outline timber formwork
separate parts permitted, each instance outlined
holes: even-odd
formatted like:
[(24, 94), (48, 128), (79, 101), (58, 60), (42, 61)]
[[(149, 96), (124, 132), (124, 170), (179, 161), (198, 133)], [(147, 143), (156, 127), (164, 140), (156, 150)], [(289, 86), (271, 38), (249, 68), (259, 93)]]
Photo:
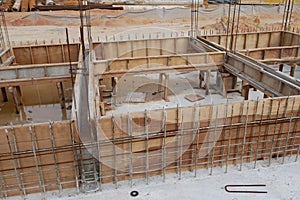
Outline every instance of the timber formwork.
[[(211, 175), (214, 166), (226, 166), (223, 171), (227, 172), (228, 164), (237, 164), (241, 170), (244, 162), (253, 162), (254, 168), (257, 160), (266, 160), (270, 166), (272, 159), (281, 157), (283, 163), (286, 155), (298, 154), (299, 144), (299, 130), (298, 126), (299, 108), (297, 101), (300, 90), (299, 82), (293, 77), (286, 76), (270, 67), (254, 57), (249, 56), (247, 52), (259, 50), (270, 51), (283, 47), (280, 59), (288, 59), (292, 62), (300, 58), (296, 47), (299, 43), (299, 35), (288, 32), (277, 31), (273, 32), (247, 33), (236, 36), (245, 39), (235, 38), (237, 52), (229, 52), (224, 48), (226, 35), (217, 35), (198, 37), (198, 39), (188, 38), (169, 39), (168, 45), (164, 45), (165, 40), (147, 40), (114, 42), (95, 45), (94, 76), (89, 79), (96, 84), (95, 94), (92, 98), (96, 104), (98, 144), (100, 165), (100, 183), (113, 182), (118, 188), (118, 181), (129, 180), (131, 185), (135, 178), (144, 178), (147, 183), (150, 176), (162, 175), (164, 181), (165, 173), (177, 172), (180, 179), (182, 170), (191, 170), (197, 175), (197, 168), (208, 168)], [(112, 114), (106, 115), (101, 106), (103, 99), (101, 95), (101, 90), (113, 83), (109, 82), (106, 86), (95, 80), (118, 77), (124, 74), (168, 73), (172, 73), (172, 68), (181, 72), (215, 70), (221, 74), (219, 82), (221, 82), (223, 95), (227, 96), (227, 90), (234, 89), (237, 77), (243, 80), (242, 92), (246, 101), (212, 105), (196, 105), (189, 107), (180, 107), (159, 109), (125, 113), (117, 115)], [(273, 98), (247, 101), (250, 86)], [(222, 75), (227, 73), (234, 78), (229, 79), (223, 78)], [(187, 55), (186, 47), (193, 49)], [(114, 49), (109, 53), (105, 53), (109, 49)], [(250, 85), (247, 91), (245, 91), (246, 85)], [(281, 39), (284, 43), (278, 43)]]
[[(298, 65), (299, 53), (299, 35), (289, 32), (276, 31), (244, 34), (237, 34), (236, 52), (226, 51), (226, 36), (216, 35), (194, 38), (186, 37), (93, 43), (92, 48), (84, 53), (88, 54), (83, 57), (80, 44), (41, 45), (16, 47), (13, 50), (15, 57), (15, 65), (1, 67), (1, 87), (22, 87), (22, 83), (39, 84), (49, 79), (54, 82), (61, 82), (63, 78), (72, 83), (70, 72), (76, 74), (72, 96), (72, 118), (63, 121), (36, 123), (27, 123), (0, 127), (0, 170), (1, 198), (20, 194), (24, 199), (27, 194), (38, 192), (44, 195), (46, 191), (63, 189), (71, 187), (83, 192), (97, 191), (102, 189), (102, 184), (112, 182), (118, 187), (119, 181), (129, 180), (131, 186), (137, 178), (144, 178), (147, 184), (150, 176), (161, 175), (163, 182), (167, 173), (177, 172), (180, 179), (183, 171), (190, 170), (196, 177), (198, 168), (207, 168), (209, 174), (213, 174), (214, 166), (224, 166), (224, 172), (228, 172), (228, 166), (235, 163), (241, 170), (244, 162), (252, 162), (255, 169), (257, 160), (265, 160), (270, 166), (275, 158), (284, 163), (287, 157), (295, 155), (294, 160), (298, 159), (300, 143), (299, 115), (300, 97), (300, 86), (298, 80), (272, 68), (268, 65), (293, 63)], [(129, 112), (118, 114), (108, 110), (108, 103), (103, 96), (104, 90), (114, 91), (118, 79), (125, 75), (161, 74), (165, 77), (164, 89), (168, 87), (167, 82), (173, 80), (165, 78), (175, 71), (182, 73), (197, 71), (206, 74), (205, 89), (209, 90), (210, 73), (216, 71), (219, 75), (215, 83), (221, 85), (220, 91), (225, 97), (235, 86), (237, 77), (243, 80), (242, 94), (246, 100), (206, 105), (195, 103), (191, 106), (178, 106), (160, 109), (146, 109), (142, 112)], [(255, 88), (271, 98), (247, 100), (249, 88)], [(166, 102), (168, 95), (165, 90), (164, 98)], [(61, 102), (62, 98), (58, 98), (56, 102)], [(200, 83), (203, 77), (199, 76)]]

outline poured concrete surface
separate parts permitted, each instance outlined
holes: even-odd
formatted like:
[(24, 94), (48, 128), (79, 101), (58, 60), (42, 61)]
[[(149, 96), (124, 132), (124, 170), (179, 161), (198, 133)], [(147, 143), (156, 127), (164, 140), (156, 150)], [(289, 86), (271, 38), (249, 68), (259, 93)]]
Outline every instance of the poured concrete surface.
[[(182, 180), (178, 180), (178, 175), (174, 174), (168, 174), (164, 184), (161, 176), (151, 177), (149, 181), (149, 185), (144, 184), (145, 180), (135, 180), (131, 189), (128, 181), (120, 182), (117, 190), (113, 184), (105, 185), (102, 192), (75, 195), (75, 190), (65, 190), (59, 198), (58, 191), (49, 192), (45, 195), (47, 199), (75, 200), (75, 199), (90, 200), (105, 200), (110, 199), (127, 200), (131, 199), (150, 200), (171, 200), (178, 199), (197, 200), (201, 199), (206, 200), (213, 199), (236, 200), (281, 200), (283, 199), (296, 200), (300, 199), (300, 175), (299, 171), (300, 167), (300, 162), (294, 162), (295, 157), (291, 157), (286, 161), (290, 164), (281, 165), (279, 160), (274, 162), (271, 167), (267, 167), (267, 161), (258, 161), (256, 169), (252, 169), (254, 163), (246, 164), (242, 171), (238, 171), (238, 166), (229, 166), (229, 170), (227, 174), (224, 173), (224, 168), (215, 168), (211, 176), (208, 175), (208, 170), (204, 169), (198, 170), (196, 179), (193, 172), (184, 172)], [(228, 184), (266, 184), (266, 188), (262, 188), (269, 192), (266, 194), (249, 194), (227, 193), (224, 188)], [(40, 194), (33, 194), (28, 196), (29, 199), (36, 200), (41, 198)], [(130, 192), (134, 190), (139, 192), (138, 197), (131, 197)], [(8, 199), (18, 199), (16, 196)]]

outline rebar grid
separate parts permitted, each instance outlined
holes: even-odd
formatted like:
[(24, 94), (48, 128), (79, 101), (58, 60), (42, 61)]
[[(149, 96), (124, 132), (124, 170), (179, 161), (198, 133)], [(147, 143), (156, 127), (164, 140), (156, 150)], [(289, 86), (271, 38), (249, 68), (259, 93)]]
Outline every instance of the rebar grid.
[[(218, 166), (223, 167), (224, 173), (228, 173), (228, 165), (235, 164), (241, 171), (244, 163), (253, 162), (255, 169), (257, 160), (265, 160), (270, 166), (272, 161), (284, 163), (287, 157), (295, 156), (295, 161), (298, 161), (300, 142), (300, 137), (298, 125), (299, 115), (299, 96), (294, 97), (274, 98), (255, 101), (248, 101), (207, 106), (194, 105), (193, 107), (187, 107), (152, 111), (148, 110), (138, 114), (130, 113), (122, 117), (117, 115), (99, 119), (99, 124), (106, 127), (104, 135), (98, 135), (98, 141), (85, 144), (81, 143), (74, 126), (73, 122), (53, 122), (21, 126), (13, 126), (0, 128), (1, 144), (0, 171), (1, 197), (5, 198), (13, 195), (19, 195), (24, 198), (30, 193), (39, 192), (43, 195), (46, 191), (53, 190), (61, 191), (70, 187), (75, 187), (77, 192), (91, 189), (86, 184), (98, 177), (96, 180), (100, 189), (102, 184), (113, 182), (116, 189), (121, 181), (128, 180), (130, 185), (134, 184), (134, 179), (143, 178), (148, 185), (150, 176), (160, 175), (163, 182), (167, 173), (177, 173), (179, 179), (183, 178), (182, 172), (188, 170), (197, 176), (197, 168), (207, 168), (208, 174), (212, 175), (214, 168)], [(96, 147), (99, 149), (99, 160), (88, 153)], [(31, 137), (23, 138), (22, 133)], [(120, 125), (120, 117), (124, 123)], [(108, 121), (111, 126), (106, 126)], [(153, 119), (154, 115), (159, 119)], [(29, 147), (24, 149), (22, 145)]]

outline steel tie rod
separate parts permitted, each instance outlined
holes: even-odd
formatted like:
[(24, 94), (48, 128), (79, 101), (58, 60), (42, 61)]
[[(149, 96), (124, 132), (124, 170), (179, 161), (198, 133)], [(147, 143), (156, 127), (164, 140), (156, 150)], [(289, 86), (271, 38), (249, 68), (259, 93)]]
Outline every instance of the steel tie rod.
[[(226, 192), (233, 193), (267, 193), (267, 191), (257, 190), (245, 190), (247, 189), (259, 187), (266, 187), (266, 185), (264, 184), (251, 184), (247, 185), (226, 185), (225, 188)], [(240, 188), (240, 190), (232, 190), (232, 188)]]

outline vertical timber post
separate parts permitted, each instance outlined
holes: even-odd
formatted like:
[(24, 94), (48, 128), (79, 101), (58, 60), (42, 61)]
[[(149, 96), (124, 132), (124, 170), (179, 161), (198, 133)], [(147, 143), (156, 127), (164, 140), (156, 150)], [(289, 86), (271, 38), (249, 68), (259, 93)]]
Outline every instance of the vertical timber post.
[(3, 99), (3, 102), (8, 102), (8, 99), (5, 87), (1, 87), (1, 91)]

